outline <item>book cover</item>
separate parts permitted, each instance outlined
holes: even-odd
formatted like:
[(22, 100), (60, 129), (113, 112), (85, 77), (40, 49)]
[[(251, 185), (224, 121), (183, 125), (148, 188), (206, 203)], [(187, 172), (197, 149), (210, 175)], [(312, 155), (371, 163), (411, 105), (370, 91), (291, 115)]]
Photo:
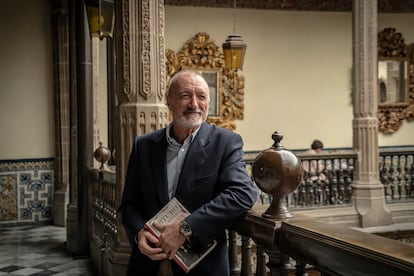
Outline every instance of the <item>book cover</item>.
[[(193, 268), (213, 250), (217, 243), (216, 241), (206, 247), (201, 244), (197, 239), (187, 239), (183, 245), (177, 250), (176, 254), (173, 259), (185, 272), (189, 271)], [(170, 223), (176, 219), (182, 219), (189, 215), (190, 213), (179, 201), (178, 199), (174, 197), (153, 217), (148, 221), (146, 223), (144, 227), (155, 236), (159, 239), (160, 231), (154, 227), (154, 221), (162, 224)]]

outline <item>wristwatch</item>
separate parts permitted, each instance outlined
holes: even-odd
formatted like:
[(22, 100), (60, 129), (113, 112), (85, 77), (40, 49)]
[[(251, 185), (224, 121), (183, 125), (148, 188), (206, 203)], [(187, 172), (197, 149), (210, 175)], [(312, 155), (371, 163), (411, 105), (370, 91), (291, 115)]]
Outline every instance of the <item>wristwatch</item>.
[(192, 235), (192, 231), (190, 226), (186, 220), (184, 219), (180, 224), (179, 232), (188, 238), (189, 237)]

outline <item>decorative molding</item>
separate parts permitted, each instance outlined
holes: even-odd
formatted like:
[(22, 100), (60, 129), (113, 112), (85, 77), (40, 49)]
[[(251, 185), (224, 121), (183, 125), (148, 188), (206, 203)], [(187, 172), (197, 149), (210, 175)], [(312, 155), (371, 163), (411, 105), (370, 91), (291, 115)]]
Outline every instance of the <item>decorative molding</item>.
[(7, 160), (0, 160), (0, 172), (10, 172), (26, 170), (41, 170), (54, 169), (55, 167), (55, 163), (53, 158), (47, 158), (43, 159), (29, 159)]
[(131, 49), (130, 36), (130, 6), (130, 1), (126, 0), (121, 0), (119, 5), (120, 9), (115, 9), (116, 15), (117, 20), (115, 21), (116, 27), (115, 35), (117, 36), (115, 40), (117, 52), (117, 56), (119, 56), (119, 61), (117, 67), (118, 73), (118, 84), (117, 84), (120, 89), (116, 89), (118, 98), (120, 103), (125, 102), (129, 102), (133, 97), (131, 89), (131, 68), (130, 61), (131, 57), (130, 53)]
[(379, 104), (378, 111), (378, 125), (379, 131), (388, 134), (394, 133), (396, 131), (402, 126), (405, 116), (404, 112), (408, 105), (409, 104)]
[[(297, 1), (275, 0), (270, 1), (268, 0), (257, 0), (253, 1), (249, 0), (237, 0), (237, 8), (254, 9), (277, 10), (287, 10), (310, 11), (320, 11), (343, 12), (352, 12), (352, 5), (353, 1), (321, 0), (307, 0)], [(378, 12), (383, 13), (410, 13), (414, 12), (414, 0), (407, 0), (403, 1), (399, 0), (378, 0)], [(219, 8), (233, 8), (233, 1), (203, 0), (165, 0), (165, 5), (178, 6), (210, 7)]]
[[(165, 7), (162, 1), (159, 1), (158, 4), (159, 5), (158, 12), (158, 32), (157, 38), (158, 36), (159, 50), (158, 54), (159, 56), (159, 60), (161, 61), (165, 61), (165, 23)], [(159, 90), (158, 91), (158, 96), (157, 94), (159, 101), (164, 100), (166, 84), (165, 79), (166, 81), (165, 68), (165, 63), (163, 62), (159, 62), (161, 68), (160, 73), (159, 83), (161, 86)]]
[(167, 81), (178, 71), (186, 69), (191, 69), (203, 71), (216, 71), (218, 74), (218, 116), (208, 116), (207, 122), (232, 130), (236, 128), (235, 120), (242, 120), (244, 116), (244, 88), (245, 80), (244, 76), (239, 75), (236, 70), (229, 70), (224, 67), (224, 56), (221, 49), (210, 37), (206, 32), (199, 32), (191, 39), (186, 42), (181, 50), (177, 53), (170, 49), (166, 49), (166, 65)]
[(0, 223), (31, 223), (43, 221), (52, 221), (52, 211), (51, 213), (55, 178), (55, 165), (53, 159), (43, 159), (29, 160), (0, 160)]
[(151, 58), (152, 35), (151, 20), (154, 15), (151, 11), (151, 5), (153, 5), (152, 1), (148, 0), (141, 0), (140, 3), (142, 8), (141, 17), (140, 16), (142, 26), (138, 26), (139, 30), (141, 34), (136, 36), (136, 43), (137, 47), (142, 47), (141, 53), (136, 55), (140, 58), (140, 61), (133, 61), (136, 62), (141, 62), (142, 66), (142, 75), (141, 73), (142, 81), (142, 89), (137, 88), (140, 95), (146, 100), (150, 98), (153, 92), (151, 90), (151, 63), (152, 65)]

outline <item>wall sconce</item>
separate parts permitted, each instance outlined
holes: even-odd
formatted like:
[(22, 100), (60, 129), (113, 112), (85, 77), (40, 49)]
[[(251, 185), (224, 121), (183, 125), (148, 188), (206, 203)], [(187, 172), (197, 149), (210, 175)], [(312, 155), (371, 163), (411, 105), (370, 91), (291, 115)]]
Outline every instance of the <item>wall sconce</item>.
[(87, 13), (89, 28), (90, 33), (91, 37), (99, 37), (101, 41), (104, 38), (112, 37), (114, 22), (114, 0), (85, 0), (86, 9)]
[(225, 68), (237, 70), (242, 69), (244, 60), (245, 53), (247, 46), (244, 42), (240, 35), (235, 34), (235, 16), (236, 0), (234, 0), (233, 19), (233, 34), (228, 35), (227, 39), (222, 45), (224, 56), (225, 64)]

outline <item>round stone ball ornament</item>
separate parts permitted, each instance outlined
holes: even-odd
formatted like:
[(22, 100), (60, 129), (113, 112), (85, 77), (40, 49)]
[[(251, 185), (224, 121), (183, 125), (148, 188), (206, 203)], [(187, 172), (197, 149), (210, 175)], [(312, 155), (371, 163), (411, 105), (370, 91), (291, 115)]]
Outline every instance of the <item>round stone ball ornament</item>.
[(101, 163), (101, 165), (99, 169), (107, 169), (107, 167), (106, 163), (111, 157), (111, 151), (107, 148), (103, 146), (102, 142), (99, 142), (99, 147), (95, 150), (94, 155), (95, 160), (96, 160)]
[(294, 191), (300, 183), (302, 179), (303, 171), (300, 159), (296, 155), (289, 151), (284, 149), (280, 142), (283, 138), (283, 134), (277, 131), (272, 134), (272, 137), (274, 143), (271, 148), (265, 150), (259, 153), (255, 159), (252, 168), (252, 172), (253, 178), (257, 186), (265, 193), (269, 194), (271, 197), (271, 202), (269, 208), (261, 215), (266, 218), (277, 219), (282, 219), (292, 217), (284, 203), (284, 196)]

